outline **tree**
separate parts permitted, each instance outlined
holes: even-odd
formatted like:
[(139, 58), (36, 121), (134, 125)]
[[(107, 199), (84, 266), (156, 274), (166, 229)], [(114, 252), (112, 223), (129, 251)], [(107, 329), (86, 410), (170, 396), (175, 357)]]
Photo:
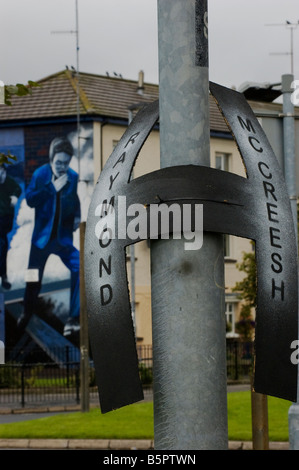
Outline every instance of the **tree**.
[[(251, 312), (252, 312), (252, 308), (256, 308), (257, 279), (256, 272), (255, 252), (254, 251), (247, 253), (243, 253), (243, 261), (237, 265), (238, 270), (246, 274), (242, 281), (237, 282), (232, 291), (238, 292), (243, 301), (240, 314), (240, 321), (236, 325), (236, 330), (246, 342), (247, 341), (251, 340), (254, 327), (254, 323)], [(255, 245), (251, 242), (253, 247)]]

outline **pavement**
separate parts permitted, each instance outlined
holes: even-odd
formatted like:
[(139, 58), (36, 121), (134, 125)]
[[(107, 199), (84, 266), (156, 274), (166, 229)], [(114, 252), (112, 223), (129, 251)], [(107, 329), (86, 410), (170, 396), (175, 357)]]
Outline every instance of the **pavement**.
[[(0, 440), (0, 450), (24, 449), (31, 450), (128, 450), (154, 450), (154, 444), (153, 440), (129, 440), (125, 439), (121, 440), (111, 439), (33, 439), (35, 438), (10, 439), (4, 438)], [(47, 417), (54, 414), (77, 412), (81, 410), (80, 405), (58, 405), (56, 406), (41, 406), (30, 408), (6, 408), (0, 407), (0, 424), (36, 419), (43, 417)], [(252, 441), (229, 441), (228, 446), (228, 450), (252, 450)], [(289, 442), (269, 442), (269, 450), (289, 450)], [(239, 386), (228, 386), (228, 391), (248, 390), (249, 385), (241, 385)], [(90, 408), (95, 407), (99, 405), (90, 403)]]
[[(0, 450), (24, 449), (33, 450), (109, 450), (113, 451), (117, 450), (154, 450), (154, 442), (151, 440), (117, 440), (113, 439), (109, 440), (93, 439), (0, 439)], [(228, 450), (252, 450), (252, 442), (230, 441), (228, 446)], [(289, 450), (289, 443), (279, 442), (271, 442), (269, 448), (270, 451), (277, 450)]]

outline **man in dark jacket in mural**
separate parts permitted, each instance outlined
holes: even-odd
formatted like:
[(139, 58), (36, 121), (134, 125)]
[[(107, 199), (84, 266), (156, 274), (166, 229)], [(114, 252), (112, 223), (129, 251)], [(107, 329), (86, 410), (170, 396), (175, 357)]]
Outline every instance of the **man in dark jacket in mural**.
[(16, 183), (14, 179), (7, 175), (7, 171), (5, 165), (0, 165), (0, 275), (3, 289), (10, 289), (11, 285), (7, 278), (7, 254), (9, 245), (7, 235), (13, 229), (14, 209), (19, 197), (21, 194), (21, 187)]
[(78, 175), (69, 166), (73, 153), (72, 144), (65, 138), (55, 138), (51, 143), (49, 151), (49, 163), (42, 166), (34, 172), (31, 181), (26, 190), (26, 199), (29, 206), (35, 209), (35, 223), (33, 231), (26, 286), (24, 297), (24, 311), (18, 321), (18, 327), (25, 327), (33, 313), (40, 290), (46, 261), (51, 254), (57, 255), (71, 272), (71, 286), (70, 313), (64, 329), (64, 336), (77, 332), (80, 326), (79, 317), (80, 308), (79, 303), (79, 252), (73, 245), (73, 231), (78, 228), (80, 221), (80, 204), (77, 192)]

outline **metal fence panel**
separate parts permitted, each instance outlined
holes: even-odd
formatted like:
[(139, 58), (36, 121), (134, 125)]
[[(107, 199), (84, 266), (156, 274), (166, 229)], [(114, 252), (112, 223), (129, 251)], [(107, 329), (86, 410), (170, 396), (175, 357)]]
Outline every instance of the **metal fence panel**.
[[(69, 348), (59, 355), (65, 358), (63, 362), (56, 364), (52, 361), (44, 362), (22, 362), (10, 361), (0, 366), (0, 406), (29, 407), (39, 406), (70, 405), (80, 403), (80, 358), (73, 354), (73, 349)], [(253, 343), (245, 343), (237, 341), (227, 341), (227, 377), (228, 383), (239, 381), (250, 383), (253, 355)], [(140, 375), (146, 397), (151, 392), (153, 379), (152, 345), (137, 345)], [(95, 374), (92, 359), (89, 368), (90, 379), (89, 384), (90, 399), (98, 402), (98, 394), (95, 382)]]

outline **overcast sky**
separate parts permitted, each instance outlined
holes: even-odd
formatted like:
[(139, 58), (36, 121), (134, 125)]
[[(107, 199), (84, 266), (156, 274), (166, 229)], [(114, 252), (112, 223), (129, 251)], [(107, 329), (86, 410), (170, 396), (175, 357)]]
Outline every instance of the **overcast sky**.
[[(291, 31), (284, 25), (286, 20), (294, 24), (299, 20), (299, 0), (209, 0), (209, 39), (210, 79), (225, 86), (238, 86), (247, 81), (275, 83), (280, 80), (282, 74), (291, 72)], [(79, 71), (97, 74), (117, 73), (128, 79), (137, 79), (139, 70), (144, 70), (146, 82), (158, 83), (157, 0), (78, 0), (79, 10)], [(70, 32), (76, 30), (76, 0), (0, 0), (0, 45), (1, 51), (0, 78), (5, 84), (24, 83), (28, 80), (38, 80), (64, 69), (66, 65), (76, 67), (76, 35)], [(299, 26), (294, 30), (294, 76), (299, 79)], [(278, 26), (266, 26), (269, 24), (278, 24)], [(65, 34), (57, 33), (65, 30)]]

